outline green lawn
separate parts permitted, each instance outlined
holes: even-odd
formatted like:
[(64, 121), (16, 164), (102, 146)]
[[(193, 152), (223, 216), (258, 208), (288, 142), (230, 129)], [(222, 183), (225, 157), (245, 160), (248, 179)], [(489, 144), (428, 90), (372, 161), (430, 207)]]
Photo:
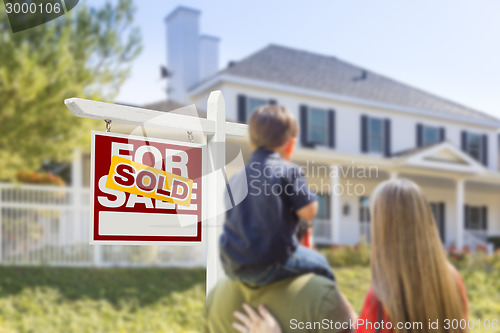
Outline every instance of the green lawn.
[(205, 274), (203, 269), (130, 269), (123, 268), (103, 269), (69, 268), (18, 268), (0, 267), (0, 325), (4, 327), (4, 332), (65, 332), (87, 332), (91, 333), (104, 332), (199, 332), (205, 296)]
[[(79, 332), (142, 332), (200, 332), (204, 299), (204, 269), (126, 269), (122, 268), (104, 269), (69, 268), (30, 268), (0, 267), (0, 332)], [(460, 271), (467, 284), (471, 306), (471, 314), (473, 318), (500, 319), (500, 269), (469, 269)], [(361, 267), (335, 269), (340, 287), (357, 311), (361, 308), (365, 292), (369, 288), (370, 278), (369, 269)], [(472, 332), (500, 332), (496, 330), (472, 330)]]

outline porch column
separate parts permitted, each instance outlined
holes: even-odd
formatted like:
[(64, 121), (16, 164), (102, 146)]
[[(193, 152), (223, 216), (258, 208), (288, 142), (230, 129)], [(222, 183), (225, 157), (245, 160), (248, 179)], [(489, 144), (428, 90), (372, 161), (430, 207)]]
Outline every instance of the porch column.
[(77, 148), (75, 148), (73, 152), (73, 158), (71, 170), (71, 178), (72, 188), (76, 191), (80, 190), (83, 186), (82, 158), (82, 154), (81, 149)]
[(464, 187), (464, 183), (465, 183), (464, 179), (457, 179), (456, 182), (456, 219), (457, 225), (456, 238), (456, 242), (457, 250), (461, 250), (464, 245)]
[(341, 167), (339, 166), (332, 166), (330, 174), (331, 174), (330, 207), (331, 217), (331, 239), (334, 244), (340, 244), (340, 230), (341, 208), (340, 197), (342, 193), (342, 187), (340, 183), (340, 172), (336, 169)]

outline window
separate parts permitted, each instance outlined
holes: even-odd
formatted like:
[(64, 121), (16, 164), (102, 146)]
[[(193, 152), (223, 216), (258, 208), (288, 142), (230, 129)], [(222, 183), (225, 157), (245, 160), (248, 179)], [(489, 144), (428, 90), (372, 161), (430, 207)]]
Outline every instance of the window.
[(479, 161), (482, 161), (482, 155), (481, 157), (482, 151), (482, 139), (481, 135), (473, 133), (467, 133), (466, 136), (465, 148), (469, 155)]
[(308, 114), (308, 142), (316, 144), (327, 145), (328, 143), (328, 118), (326, 110), (315, 108), (310, 108)]
[(485, 166), (488, 166), (488, 134), (481, 134), (473, 133), (466, 131), (462, 131), (461, 136), (461, 146), (462, 150), (481, 163)]
[(317, 219), (329, 219), (329, 197), (328, 195), (318, 194), (318, 212), (316, 216)]
[(369, 204), (369, 197), (361, 197), (360, 200), (360, 205), (359, 218), (360, 222), (368, 222), (370, 221)]
[(304, 104), (299, 105), (300, 133), (300, 141), (303, 147), (314, 147), (317, 145), (325, 147), (326, 146), (333, 148), (335, 147), (335, 110), (310, 107)]
[(240, 93), (237, 97), (237, 118), (238, 122), (243, 123), (248, 123), (248, 120), (252, 112), (256, 109), (262, 106), (270, 104), (270, 105), (274, 105), (277, 103), (274, 99), (267, 100), (263, 98), (249, 97)]
[(419, 147), (425, 146), (436, 143), (441, 142), (445, 140), (446, 132), (445, 127), (441, 127), (425, 125), (418, 123), (416, 127), (416, 146)]
[(446, 224), (445, 219), (445, 203), (443, 202), (437, 203), (439, 202), (431, 202), (430, 205), (431, 211), (433, 215), (435, 221), (437, 225), (441, 240), (442, 240), (443, 243), (445, 240), (445, 228)]
[(380, 153), (384, 151), (384, 123), (382, 119), (378, 118), (368, 118), (368, 152), (375, 152)]
[(438, 127), (428, 126), (423, 126), (423, 136), (422, 140), (423, 145), (427, 145), (441, 141), (440, 138), (440, 130)]
[(486, 218), (487, 217), (482, 215), (485, 214), (485, 209), (484, 211), (483, 207), (477, 206), (466, 206), (465, 213), (466, 214), (465, 219), (466, 229), (471, 230), (485, 230), (486, 226), (483, 222)]
[(268, 101), (264, 99), (248, 97), (247, 100), (247, 112), (246, 123), (248, 123), (248, 120), (252, 112), (256, 109), (264, 105), (268, 105)]
[(370, 240), (370, 220), (369, 201), (369, 197), (362, 197), (360, 198), (359, 209), (360, 232), (361, 237), (365, 240), (363, 241), (369, 242)]
[(431, 211), (436, 222), (439, 221), (440, 217), (439, 204), (437, 203), (429, 203), (431, 210)]
[(361, 144), (361, 152), (366, 153), (382, 153), (386, 157), (391, 157), (391, 120), (387, 118), (386, 119), (370, 117), (366, 115), (361, 115), (361, 132), (360, 130), (361, 138), (360, 142)]
[(318, 194), (318, 212), (315, 218), (313, 226), (315, 239), (320, 243), (323, 242), (330, 242), (331, 231), (330, 210), (330, 194)]

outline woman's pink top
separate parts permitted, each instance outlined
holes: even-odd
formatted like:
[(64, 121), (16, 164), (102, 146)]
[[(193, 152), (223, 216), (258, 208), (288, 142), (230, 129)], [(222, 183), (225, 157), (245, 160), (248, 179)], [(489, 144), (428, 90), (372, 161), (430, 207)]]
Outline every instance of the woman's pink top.
[[(379, 314), (379, 307), (381, 304), (376, 297), (373, 290), (373, 287), (370, 287), (365, 299), (364, 305), (358, 321), (361, 320), (366, 324), (358, 326), (356, 333), (392, 333), (394, 329), (388, 329), (386, 323), (391, 321), (383, 307), (382, 308), (381, 314)], [(468, 316), (468, 300), (465, 286), (463, 280), (457, 271), (453, 266), (452, 270), (458, 282), (463, 298), (465, 302), (465, 312)], [(384, 321), (383, 329), (377, 331), (374, 326), (380, 319)]]

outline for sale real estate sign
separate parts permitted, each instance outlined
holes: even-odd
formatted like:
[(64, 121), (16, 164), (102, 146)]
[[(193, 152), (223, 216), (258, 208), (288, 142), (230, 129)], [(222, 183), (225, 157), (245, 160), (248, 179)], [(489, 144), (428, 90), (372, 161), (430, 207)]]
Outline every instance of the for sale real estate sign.
[(93, 131), (92, 137), (91, 180), (91, 243), (126, 244), (190, 243), (201, 242), (202, 198), (203, 149), (202, 145), (110, 133)]

